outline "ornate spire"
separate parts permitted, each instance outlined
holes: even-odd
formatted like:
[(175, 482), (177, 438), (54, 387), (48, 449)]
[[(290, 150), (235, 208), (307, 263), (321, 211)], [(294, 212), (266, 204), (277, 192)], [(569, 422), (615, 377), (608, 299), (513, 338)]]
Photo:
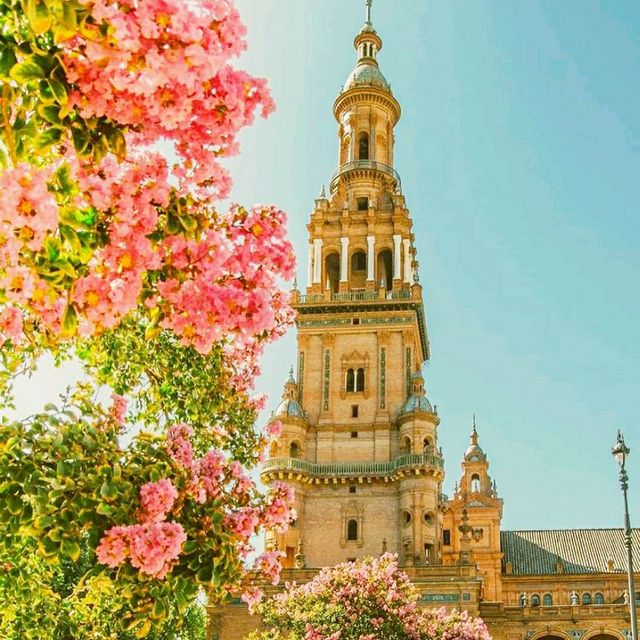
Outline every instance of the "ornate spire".
[(478, 444), (478, 435), (476, 427), (476, 416), (474, 411), (473, 416), (473, 426), (471, 436), (471, 442), (474, 446)]
[(371, 13), (373, 0), (365, 0), (366, 10), (366, 16), (365, 23), (370, 26), (371, 26), (372, 22), (371, 21)]

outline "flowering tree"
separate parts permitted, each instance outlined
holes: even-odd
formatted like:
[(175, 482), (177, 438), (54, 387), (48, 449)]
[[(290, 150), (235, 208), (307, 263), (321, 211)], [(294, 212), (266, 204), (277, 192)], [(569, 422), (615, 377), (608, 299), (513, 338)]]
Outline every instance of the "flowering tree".
[[(290, 517), (291, 490), (279, 485), (267, 496), (260, 493), (245, 470), (259, 460), (271, 434), (254, 432), (254, 421), (265, 400), (250, 395), (262, 347), (286, 331), (293, 314), (278, 281), (291, 278), (295, 261), (284, 231), (285, 214), (273, 207), (216, 209), (216, 201), (228, 195), (231, 181), (218, 159), (237, 152), (236, 134), (260, 112), (265, 117), (274, 107), (264, 81), (233, 67), (230, 60), (244, 48), (244, 29), (231, 0), (0, 0), (0, 378), (4, 403), (10, 406), (12, 378), (30, 369), (45, 350), (59, 359), (75, 355), (84, 361), (89, 379), (52, 406), (20, 422), (0, 422), (0, 597), (0, 630), (3, 637), (143, 637), (189, 607), (200, 587), (217, 597), (255, 578), (278, 580), (278, 554), (268, 551), (247, 568), (251, 536), (264, 527), (286, 527)], [(68, 590), (52, 589), (60, 563), (79, 563), (85, 546), (90, 550), (91, 566)], [(96, 401), (96, 390), (107, 384), (115, 391), (110, 408)], [(144, 429), (131, 439), (131, 425)]]
[(287, 590), (255, 606), (269, 630), (252, 635), (252, 640), (491, 640), (487, 628), (480, 618), (474, 619), (465, 612), (448, 612), (444, 609), (429, 609), (418, 606), (418, 594), (405, 573), (398, 569), (396, 557), (390, 553), (379, 557), (341, 564), (333, 568), (324, 569), (309, 583), (302, 585), (287, 585)]

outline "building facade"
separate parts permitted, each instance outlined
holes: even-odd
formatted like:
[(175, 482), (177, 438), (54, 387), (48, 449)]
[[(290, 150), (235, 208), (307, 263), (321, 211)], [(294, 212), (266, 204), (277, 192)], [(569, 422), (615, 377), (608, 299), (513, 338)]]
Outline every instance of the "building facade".
[[(295, 486), (297, 521), (285, 534), (269, 534), (266, 546), (284, 552), (284, 580), (302, 582), (311, 579), (319, 567), (393, 551), (420, 591), (424, 605), (464, 608), (485, 619), (495, 639), (534, 640), (548, 636), (563, 640), (628, 640), (630, 636), (626, 590), (625, 553), (621, 530), (501, 531), (503, 503), (489, 474), (489, 460), (480, 445), (474, 418), (468, 447), (462, 458), (462, 472), (451, 499), (442, 493), (443, 459), (438, 443), (439, 416), (427, 395), (421, 367), (429, 357), (429, 343), (411, 214), (403, 196), (400, 178), (394, 167), (395, 128), (402, 110), (377, 62), (383, 42), (371, 24), (369, 1), (365, 25), (355, 38), (356, 64), (332, 108), (337, 123), (338, 165), (327, 190), (318, 195), (309, 219), (308, 280), (305, 291), (293, 291), (298, 333), (297, 366), (285, 384), (283, 398), (274, 415), (284, 426), (261, 471), (262, 482), (286, 481)], [(238, 600), (211, 611), (210, 639), (238, 640), (260, 624)], [(635, 531), (635, 547), (640, 548), (640, 531)]]

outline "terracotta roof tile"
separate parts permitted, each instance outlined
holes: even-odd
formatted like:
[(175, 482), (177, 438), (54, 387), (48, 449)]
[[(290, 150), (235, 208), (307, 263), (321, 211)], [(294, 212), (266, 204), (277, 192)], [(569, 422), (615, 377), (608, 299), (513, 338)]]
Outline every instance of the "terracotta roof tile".
[[(501, 548), (504, 555), (504, 563), (511, 563), (511, 573), (515, 575), (542, 575), (557, 574), (558, 561), (562, 562), (562, 573), (578, 574), (608, 572), (608, 559), (613, 560), (613, 572), (626, 572), (627, 561), (623, 530), (619, 529), (568, 529), (561, 530), (501, 531)], [(640, 570), (640, 528), (635, 528), (632, 532), (632, 541), (634, 553), (634, 570)]]

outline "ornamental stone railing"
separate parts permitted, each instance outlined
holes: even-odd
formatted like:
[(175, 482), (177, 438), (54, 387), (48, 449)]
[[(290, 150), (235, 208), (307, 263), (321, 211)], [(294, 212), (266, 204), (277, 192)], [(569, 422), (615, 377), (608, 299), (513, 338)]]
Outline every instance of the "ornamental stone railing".
[(332, 176), (330, 188), (333, 190), (336, 181), (343, 175), (350, 172), (366, 170), (375, 171), (391, 176), (396, 182), (399, 189), (401, 186), (401, 180), (399, 174), (391, 167), (385, 164), (371, 160), (357, 160), (345, 163), (339, 166)]
[(374, 291), (353, 291), (328, 294), (300, 294), (294, 302), (306, 304), (333, 302), (359, 302), (391, 300), (410, 300), (413, 296), (411, 289), (399, 289), (401, 290), (382, 291), (378, 290)]
[(315, 463), (300, 459), (284, 457), (268, 459), (262, 466), (261, 474), (265, 474), (279, 472), (296, 473), (317, 478), (353, 477), (373, 476), (382, 477), (395, 475), (400, 472), (415, 469), (426, 469), (439, 470), (443, 469), (443, 459), (439, 456), (431, 454), (407, 454), (399, 457), (394, 460), (381, 462), (347, 462)]

